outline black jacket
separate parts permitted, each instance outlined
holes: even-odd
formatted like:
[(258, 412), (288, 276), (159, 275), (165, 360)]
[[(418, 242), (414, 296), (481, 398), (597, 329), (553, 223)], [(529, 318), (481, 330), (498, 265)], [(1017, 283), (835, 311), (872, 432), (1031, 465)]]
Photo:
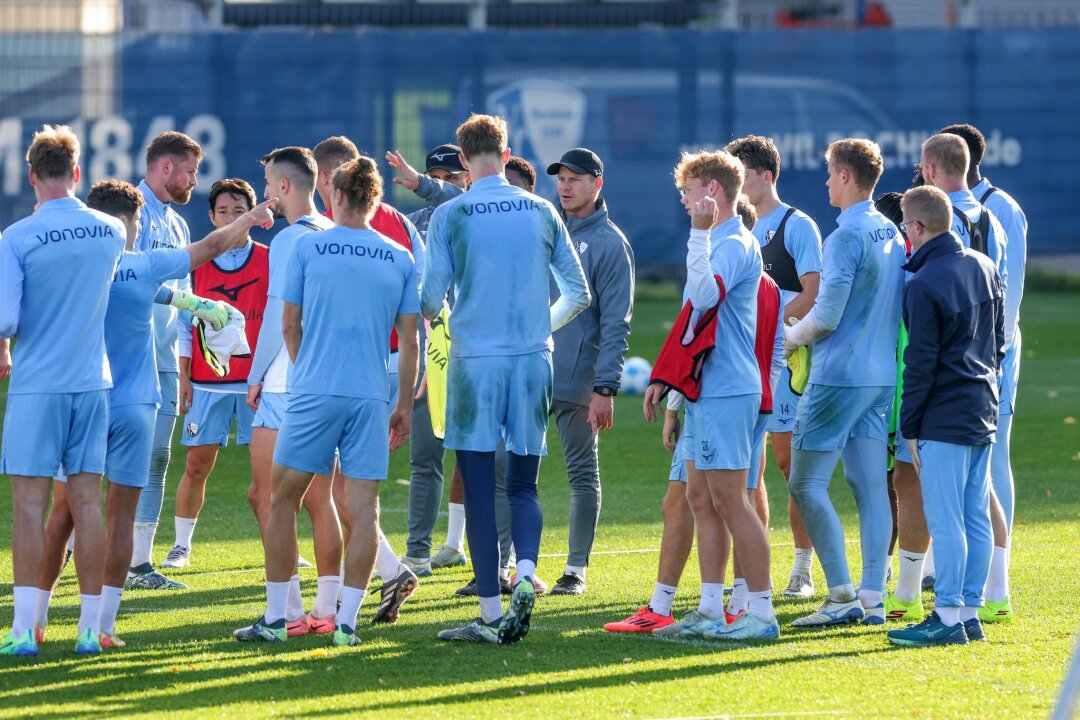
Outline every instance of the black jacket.
[(906, 285), (903, 298), (903, 314), (909, 337), (904, 359), (901, 431), (906, 438), (925, 439), (963, 445), (980, 445), (994, 442), (998, 415), (998, 377), (1005, 349), (1004, 330), (1004, 298), (1000, 279), (992, 262), (985, 255), (965, 249), (957, 237), (947, 231), (924, 244), (903, 267), (913, 274)]

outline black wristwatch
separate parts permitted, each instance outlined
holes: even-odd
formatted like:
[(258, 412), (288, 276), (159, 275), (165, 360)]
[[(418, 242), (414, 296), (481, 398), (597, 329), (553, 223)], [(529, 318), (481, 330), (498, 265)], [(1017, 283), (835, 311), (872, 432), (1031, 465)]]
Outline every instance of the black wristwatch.
[(606, 397), (615, 397), (618, 393), (618, 389), (606, 386), (593, 386), (593, 393)]

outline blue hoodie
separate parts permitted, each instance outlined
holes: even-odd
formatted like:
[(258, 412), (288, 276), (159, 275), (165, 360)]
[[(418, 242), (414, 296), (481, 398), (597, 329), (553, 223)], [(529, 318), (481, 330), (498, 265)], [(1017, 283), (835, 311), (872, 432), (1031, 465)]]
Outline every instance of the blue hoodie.
[(904, 289), (903, 317), (910, 336), (904, 359), (901, 429), (905, 438), (923, 439), (962, 445), (980, 445), (995, 442), (998, 413), (998, 376), (1005, 349), (1004, 316), (1004, 290), (993, 261), (980, 253), (964, 248), (957, 236), (947, 231), (925, 243), (903, 267), (913, 274)]

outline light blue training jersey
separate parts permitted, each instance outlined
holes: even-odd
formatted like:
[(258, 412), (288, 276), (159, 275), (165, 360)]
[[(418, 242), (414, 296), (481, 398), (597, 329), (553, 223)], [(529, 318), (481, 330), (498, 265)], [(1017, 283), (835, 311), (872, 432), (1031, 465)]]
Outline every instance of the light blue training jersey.
[(824, 240), (821, 284), (813, 312), (818, 325), (832, 331), (814, 344), (809, 383), (838, 387), (895, 386), (897, 369), (896, 351), (904, 280), (905, 244), (896, 226), (875, 209), (870, 200), (851, 205), (838, 216), (838, 228)]
[(160, 248), (156, 250), (137, 252), (124, 252), (112, 281), (105, 323), (105, 342), (113, 377), (113, 387), (109, 395), (110, 407), (134, 404), (160, 404), (161, 400), (156, 361), (152, 323), (155, 298), (166, 281), (180, 278), (190, 273), (191, 259), (187, 249)]
[[(144, 180), (137, 186), (145, 201), (141, 214), (140, 228), (135, 245), (135, 250), (144, 251), (162, 248), (181, 249), (190, 244), (190, 232), (185, 221), (173, 208), (171, 204), (161, 202)], [(153, 319), (156, 360), (159, 372), (178, 372), (178, 312), (176, 308), (168, 305), (156, 305), (153, 311)], [(190, 274), (181, 279), (170, 281), (165, 285), (170, 289), (191, 292)]]
[(428, 257), (423, 277), (421, 302), (425, 316), (432, 319), (438, 315), (453, 281), (455, 298), (451, 324), (453, 357), (510, 356), (538, 352), (551, 348), (551, 327), (549, 267), (563, 299), (572, 304), (584, 305), (588, 292), (585, 276), (565, 225), (554, 207), (546, 200), (509, 184), (502, 175), (483, 177), (472, 184), (469, 191), (437, 207), (432, 215), (426, 236)]
[[(797, 274), (800, 278), (807, 273), (821, 272), (822, 262), (821, 236), (817, 225), (808, 215), (796, 209), (788, 219), (784, 232), (784, 245), (788, 253), (794, 260)], [(778, 207), (762, 218), (758, 218), (752, 231), (762, 248), (771, 241), (785, 215), (791, 206), (781, 202)], [(784, 320), (784, 309), (791, 300), (798, 295), (798, 292), (780, 289), (781, 303), (781, 326)]]
[(420, 313), (417, 281), (413, 258), (408, 251), (377, 232), (338, 226), (332, 229), (310, 235), (295, 245), (293, 255), (287, 267), (283, 302), (302, 306), (303, 335), (297, 359), (288, 375), (287, 392), (389, 400), (388, 364), (390, 332), (398, 315)]
[[(294, 253), (297, 240), (308, 233), (317, 232), (335, 227), (335, 223), (324, 215), (303, 215), (294, 223), (284, 228), (276, 234), (270, 244), (268, 258), (270, 275), (269, 279), (267, 303), (264, 309), (264, 318), (257, 342), (247, 384), (268, 385), (263, 389), (272, 392), (284, 392), (288, 369), (291, 364), (281, 331), (281, 326), (287, 267)], [(323, 229), (317, 231), (312, 229), (309, 224)]]
[[(1019, 311), (1023, 296), (1026, 270), (1028, 221), (1021, 207), (1013, 197), (1001, 189), (996, 189), (985, 201), (984, 206), (990, 210), (1000, 223), (1006, 235), (1006, 267), (1009, 281), (1005, 289), (1005, 333), (1007, 346), (1012, 346), (1014, 333), (1018, 330)], [(979, 184), (972, 188), (972, 195), (979, 200), (992, 186), (988, 178), (982, 178)]]
[(713, 228), (709, 234), (710, 249), (709, 264), (712, 275), (719, 276), (722, 289), (712, 277), (694, 277), (697, 266), (688, 254), (688, 295), (695, 311), (703, 312), (719, 303), (715, 334), (716, 347), (708, 356), (703, 366), (700, 397), (727, 397), (762, 393), (761, 378), (755, 354), (758, 291), (763, 270), (758, 240), (742, 224), (740, 217), (736, 216)]
[[(1003, 289), (1008, 293), (1007, 240), (1004, 230), (995, 215), (990, 210), (990, 229), (987, 241), (987, 253), (997, 269), (1002, 282)], [(973, 224), (977, 223), (984, 208), (977, 200), (970, 190), (964, 189), (948, 193), (949, 200), (953, 208), (964, 213)], [(951, 229), (958, 236), (965, 247), (970, 248), (971, 239), (967, 231), (966, 225), (956, 217), (954, 212)]]
[(124, 248), (126, 235), (122, 222), (88, 207), (74, 197), (43, 202), (32, 215), (7, 227), (0, 242), (0, 337), (15, 337), (8, 394), (55, 393), (77, 393), (109, 389), (113, 382), (106, 353), (104, 327), (111, 279)]

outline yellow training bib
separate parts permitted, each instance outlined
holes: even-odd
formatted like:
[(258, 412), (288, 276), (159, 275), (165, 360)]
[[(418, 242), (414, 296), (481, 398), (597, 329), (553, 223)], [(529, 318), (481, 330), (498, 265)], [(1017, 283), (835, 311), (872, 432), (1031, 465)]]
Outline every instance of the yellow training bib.
[(431, 322), (426, 346), (426, 369), (428, 406), (434, 435), (440, 439), (444, 439), (447, 395), (447, 371), (451, 341), (449, 329), (449, 309), (445, 304), (438, 318)]

